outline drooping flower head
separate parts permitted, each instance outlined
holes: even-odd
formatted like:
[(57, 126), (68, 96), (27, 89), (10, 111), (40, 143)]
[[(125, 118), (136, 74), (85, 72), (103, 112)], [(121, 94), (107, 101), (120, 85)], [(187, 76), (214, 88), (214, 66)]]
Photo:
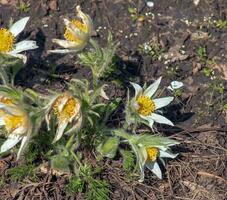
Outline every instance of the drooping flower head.
[(163, 158), (174, 158), (179, 154), (172, 154), (170, 151), (170, 147), (178, 144), (180, 143), (175, 140), (169, 139), (169, 138), (157, 135), (145, 134), (140, 135), (130, 134), (121, 129), (114, 131), (115, 135), (122, 137), (127, 141), (128, 141), (134, 152), (136, 156), (137, 164), (139, 168), (140, 172), (140, 177), (139, 182), (143, 182), (144, 178), (144, 174), (145, 168), (147, 168), (153, 172), (158, 178), (162, 179), (162, 173), (159, 166), (158, 161), (162, 161), (162, 162), (164, 166), (164, 162)]
[(50, 116), (51, 113), (55, 115), (57, 118), (58, 127), (57, 130), (56, 135), (53, 142), (55, 142), (59, 140), (62, 136), (68, 124), (72, 124), (72, 127), (65, 133), (69, 133), (76, 130), (80, 128), (82, 122), (81, 109), (81, 104), (79, 100), (68, 93), (64, 93), (56, 97), (54, 97), (50, 104), (50, 108), (49, 112), (46, 117), (48, 125), (49, 124)]
[[(162, 179), (162, 173), (158, 163), (158, 159), (160, 159), (164, 164), (164, 160), (161, 158), (174, 158), (179, 154), (173, 154), (167, 149), (169, 148), (164, 148), (164, 146), (158, 147), (151, 146), (145, 147), (141, 145), (140, 144), (139, 151), (141, 151), (141, 163), (138, 164), (140, 164), (141, 174), (139, 181), (142, 182), (143, 182), (144, 178), (144, 172), (145, 168), (147, 168), (151, 171), (160, 179)], [(174, 143), (172, 145), (176, 144), (178, 143)]]
[(0, 28), (0, 53), (4, 54), (8, 54), (12, 56), (17, 57), (24, 60), (23, 61), (25, 64), (27, 59), (25, 55), (18, 53), (28, 50), (30, 50), (38, 48), (35, 41), (29, 40), (24, 40), (20, 42), (16, 43), (16, 38), (24, 29), (29, 19), (29, 17), (25, 17), (14, 23), (9, 29), (5, 28)]
[(21, 145), (17, 155), (17, 160), (21, 154), (22, 151), (25, 147), (30, 137), (32, 129), (31, 123), (28, 114), (12, 99), (8, 97), (2, 96), (0, 96), (0, 126), (5, 130), (4, 132), (7, 138), (7, 139), (2, 145), (0, 148), (0, 153), (6, 152), (7, 151), (13, 147), (22, 140)]
[(165, 124), (167, 124), (173, 126), (173, 123), (169, 120), (163, 116), (154, 112), (157, 112), (155, 111), (163, 107), (168, 105), (174, 98), (172, 97), (168, 97), (153, 99), (152, 97), (155, 93), (156, 92), (161, 81), (161, 77), (144, 90), (141, 86), (135, 83), (131, 83), (135, 90), (135, 96), (131, 104), (134, 109), (141, 118), (149, 123), (149, 125), (152, 129), (154, 122)]
[(52, 41), (57, 44), (61, 46), (66, 49), (60, 49), (50, 50), (47, 52), (54, 53), (65, 53), (76, 52), (81, 50), (85, 47), (89, 40), (91, 36), (93, 27), (92, 21), (89, 15), (86, 14), (82, 12), (80, 6), (76, 7), (77, 14), (77, 18), (75, 19), (69, 20), (65, 18), (64, 21), (66, 27), (65, 30), (64, 36), (65, 40), (59, 39), (53, 39)]

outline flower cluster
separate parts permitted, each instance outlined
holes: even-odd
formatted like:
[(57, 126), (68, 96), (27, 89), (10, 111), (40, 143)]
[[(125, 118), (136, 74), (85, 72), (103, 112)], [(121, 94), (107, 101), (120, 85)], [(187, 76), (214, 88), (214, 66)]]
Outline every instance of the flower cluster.
[(31, 134), (32, 130), (32, 125), (29, 118), (28, 113), (21, 108), (22, 107), (12, 99), (8, 97), (4, 96), (0, 96), (0, 126), (4, 128), (5, 135), (6, 135), (8, 139), (3, 143), (0, 149), (0, 153), (6, 152), (7, 151), (13, 147), (22, 140), (20, 148), (18, 152), (17, 158), (20, 158), (19, 157), (27, 142)]
[[(48, 96), (37, 93), (29, 88), (22, 91), (18, 88), (14, 88), (13, 84), (9, 85), (4, 77), (6, 72), (2, 70), (2, 85), (0, 87), (0, 121), (1, 131), (7, 139), (0, 147), (0, 154), (4, 154), (20, 142), (22, 142), (17, 154), (17, 160), (32, 136), (40, 134), (39, 130), (43, 128), (57, 148), (50, 152), (50, 162), (53, 169), (59, 162), (62, 169), (66, 171), (75, 170), (71, 173), (77, 173), (76, 168), (71, 166), (76, 163), (78, 170), (82, 168), (81, 160), (76, 156), (78, 149), (83, 149), (84, 146), (94, 148), (103, 156), (110, 158), (114, 157), (118, 150), (122, 148), (120, 144), (127, 142), (136, 156), (137, 162), (137, 169), (140, 173), (140, 177), (139, 181), (144, 181), (144, 172), (146, 167), (153, 172), (158, 178), (162, 179), (162, 174), (159, 164), (160, 161), (164, 164), (163, 158), (174, 158), (178, 155), (171, 153), (170, 147), (179, 143), (177, 141), (155, 134), (155, 127), (156, 123), (174, 126), (173, 122), (166, 118), (161, 110), (164, 107), (168, 106), (175, 98), (170, 96), (157, 98), (157, 93), (162, 77), (159, 78), (147, 87), (146, 84), (142, 87), (136, 83), (131, 82), (136, 94), (131, 98), (129, 94), (125, 109), (126, 116), (122, 127), (114, 128), (109, 126), (110, 117), (114, 114), (121, 101), (117, 98), (111, 102), (104, 90), (107, 85), (102, 83), (103, 78), (114, 71), (113, 59), (118, 45), (112, 41), (112, 34), (109, 35), (107, 48), (101, 48), (98, 43), (91, 39), (93, 24), (90, 16), (82, 12), (80, 6), (76, 6), (76, 17), (70, 20), (64, 17), (65, 30), (64, 35), (64, 39), (53, 39), (52, 41), (62, 47), (62, 49), (49, 50), (48, 53), (69, 53), (81, 51), (90, 43), (93, 49), (79, 55), (80, 64), (90, 67), (92, 74), (92, 83), (86, 79), (73, 79), (67, 83), (67, 91)], [(26, 56), (19, 53), (24, 51), (38, 48), (35, 41), (29, 40), (24, 40), (16, 43), (16, 38), (24, 29), (30, 17), (25, 17), (15, 23), (8, 29), (4, 28), (0, 28), (0, 53), (4, 55), (10, 55), (22, 59), (25, 65), (27, 60)], [(174, 81), (168, 89), (172, 91), (183, 86), (183, 83)], [(146, 125), (147, 134), (140, 134), (139, 128), (141, 123)], [(79, 148), (82, 144), (83, 148)]]
[(155, 122), (165, 124), (172, 126), (173, 126), (173, 124), (170, 120), (165, 117), (161, 115), (156, 113), (157, 110), (166, 106), (172, 102), (174, 98), (173, 97), (169, 97), (157, 98), (153, 99), (152, 96), (154, 95), (158, 88), (161, 81), (161, 77), (144, 90), (141, 86), (135, 83), (131, 83), (135, 90), (135, 96), (133, 100), (132, 101), (132, 105), (141, 118), (148, 122), (150, 127), (152, 128), (154, 123)]
[(26, 64), (27, 58), (25, 55), (21, 54), (20, 53), (24, 51), (30, 50), (38, 48), (35, 41), (31, 40), (24, 40), (16, 43), (16, 38), (24, 29), (29, 19), (29, 17), (25, 17), (14, 23), (9, 29), (5, 28), (0, 28), (0, 53), (4, 54), (8, 54), (12, 56), (17, 57), (23, 60), (24, 64), (25, 62)]

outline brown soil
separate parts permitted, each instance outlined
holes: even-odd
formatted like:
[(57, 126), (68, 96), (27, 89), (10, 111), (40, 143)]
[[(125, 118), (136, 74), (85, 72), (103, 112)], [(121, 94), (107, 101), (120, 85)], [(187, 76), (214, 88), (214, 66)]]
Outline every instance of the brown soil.
[[(167, 163), (164, 179), (160, 181), (150, 173), (146, 174), (145, 183), (127, 180), (121, 164), (121, 158), (113, 160), (107, 160), (104, 164), (106, 170), (102, 174), (102, 178), (107, 180), (111, 185), (110, 199), (119, 200), (126, 199), (183, 200), (223, 200), (227, 199), (227, 139), (226, 134), (227, 110), (223, 111), (222, 106), (227, 103), (227, 29), (215, 26), (214, 20), (226, 20), (227, 14), (227, 0), (201, 0), (198, 6), (193, 5), (192, 0), (154, 0), (154, 8), (147, 7), (144, 0), (54, 0), (30, 1), (31, 7), (28, 13), (22, 13), (16, 6), (17, 0), (0, 0), (0, 26), (6, 26), (10, 19), (18, 19), (24, 16), (31, 16), (30, 22), (21, 38), (27, 38), (36, 40), (40, 48), (28, 53), (30, 63), (18, 74), (16, 84), (23, 87), (29, 87), (42, 92), (47, 92), (48, 88), (62, 91), (64, 87), (64, 82), (74, 76), (90, 78), (90, 71), (75, 63), (76, 57), (72, 55), (61, 56), (57, 55), (47, 55), (46, 50), (56, 47), (51, 43), (51, 38), (61, 38), (64, 28), (62, 21), (63, 16), (70, 16), (74, 14), (75, 6), (79, 4), (83, 8), (84, 12), (89, 13), (94, 22), (95, 28), (94, 38), (104, 45), (108, 31), (112, 32), (115, 40), (121, 42), (117, 52), (119, 59), (119, 66), (127, 72), (126, 82), (132, 80), (142, 83), (150, 83), (159, 76), (163, 76), (163, 86), (167, 86), (172, 80), (178, 80), (184, 82), (185, 86), (182, 94), (175, 104), (170, 107), (169, 117), (177, 126), (173, 129), (167, 129), (163, 127), (158, 127), (162, 133), (182, 142), (174, 151), (180, 152), (180, 156), (175, 160), (171, 160)], [(83, 199), (83, 193), (73, 197), (68, 197), (64, 191), (64, 185), (67, 181), (63, 178), (40, 173), (38, 182), (8, 183), (0, 189), (0, 200), (15, 199)], [(198, 47), (205, 47), (207, 51), (207, 60), (215, 59), (215, 63), (208, 66), (213, 69), (218, 83), (222, 83), (225, 89), (222, 95), (208, 84), (212, 83), (211, 77), (204, 76), (204, 65), (195, 52)], [(160, 53), (161, 59), (155, 59), (150, 55), (139, 50), (139, 45), (149, 41), (154, 44), (158, 44), (165, 51)], [(0, 161), (0, 172), (2, 173), (16, 164), (12, 155), (6, 159)], [(144, 19), (133, 21), (128, 9), (130, 7), (137, 8), (138, 15), (143, 15)], [(125, 89), (114, 86), (110, 97), (125, 96)], [(51, 73), (51, 68), (55, 64), (59, 78), (52, 78)], [(210, 100), (213, 105), (207, 105)]]

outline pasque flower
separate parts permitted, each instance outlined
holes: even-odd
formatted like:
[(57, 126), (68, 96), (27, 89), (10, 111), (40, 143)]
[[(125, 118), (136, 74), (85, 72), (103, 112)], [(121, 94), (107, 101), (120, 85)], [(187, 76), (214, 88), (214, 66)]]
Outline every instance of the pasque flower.
[(15, 101), (8, 97), (2, 96), (0, 96), (0, 126), (2, 127), (7, 139), (1, 146), (0, 149), (0, 153), (6, 152), (7, 151), (13, 147), (18, 143), (21, 141), (21, 145), (18, 152), (17, 156), (17, 160), (20, 156), (22, 151), (25, 147), (30, 137), (32, 130), (32, 126), (28, 115)]
[[(158, 162), (157, 163), (158, 157), (164, 164), (164, 160), (161, 158), (174, 158), (179, 154), (172, 154), (168, 149), (163, 146), (155, 147), (151, 146), (145, 147), (141, 144), (139, 145), (140, 157), (141, 162), (139, 163), (141, 172), (141, 175), (139, 181), (142, 182), (143, 182), (144, 178), (144, 172), (145, 168), (147, 168), (151, 171), (160, 179), (162, 179), (162, 173), (160, 168)], [(172, 145), (176, 144), (177, 143), (173, 143)]]
[(66, 130), (65, 134), (68, 134), (79, 129), (80, 129), (82, 121), (81, 106), (81, 104), (79, 100), (68, 93), (64, 93), (62, 94), (54, 97), (51, 101), (49, 107), (48, 114), (46, 115), (46, 119), (49, 129), (49, 123), (51, 116), (51, 114), (54, 114), (57, 118), (57, 129), (55, 137), (53, 143), (58, 141), (62, 136), (65, 130), (68, 125), (71, 125), (71, 127), (67, 132)]
[(0, 53), (4, 54), (8, 54), (12, 56), (17, 57), (23, 60), (24, 63), (26, 63), (27, 59), (28, 58), (24, 55), (18, 53), (28, 50), (30, 50), (38, 48), (35, 41), (31, 40), (24, 40), (16, 43), (16, 38), (24, 29), (29, 19), (29, 17), (25, 17), (21, 19), (13, 24), (9, 29), (5, 28), (0, 28)]
[(87, 44), (91, 36), (93, 27), (92, 21), (89, 15), (86, 14), (82, 12), (80, 6), (76, 6), (77, 15), (77, 19), (67, 20), (69, 19), (64, 18), (64, 22), (66, 27), (65, 30), (64, 36), (65, 40), (59, 39), (53, 39), (52, 41), (57, 44), (64, 48), (65, 49), (60, 49), (50, 50), (47, 52), (54, 53), (65, 53), (76, 52), (82, 50)]
[(144, 89), (139, 85), (135, 83), (131, 83), (135, 90), (135, 96), (133, 99), (131, 104), (133, 108), (139, 115), (143, 120), (146, 120), (151, 128), (153, 127), (154, 122), (165, 124), (167, 124), (173, 126), (173, 124), (170, 120), (163, 116), (154, 112), (158, 111), (157, 110), (168, 105), (175, 98), (171, 97), (166, 97), (153, 99), (152, 97), (155, 93), (156, 92), (161, 81), (161, 76), (159, 79), (155, 81), (155, 82), (145, 89)]

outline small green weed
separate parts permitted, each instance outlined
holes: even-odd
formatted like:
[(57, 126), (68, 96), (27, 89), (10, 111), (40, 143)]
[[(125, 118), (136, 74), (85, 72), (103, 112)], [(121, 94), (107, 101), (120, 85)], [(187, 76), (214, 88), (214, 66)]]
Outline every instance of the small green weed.
[(135, 165), (135, 161), (134, 154), (130, 151), (121, 149), (123, 150), (120, 151), (123, 157), (123, 167), (126, 172), (130, 172), (132, 169), (133, 171), (133, 169)]
[(81, 179), (75, 176), (73, 176), (69, 181), (69, 182), (66, 186), (65, 188), (66, 192), (70, 193), (71, 194), (79, 193), (82, 192), (85, 186), (85, 182)]
[(221, 19), (217, 21), (216, 22), (215, 24), (216, 28), (221, 29), (227, 29), (227, 20), (221, 20)]
[(94, 176), (101, 171), (98, 169), (91, 169), (93, 168), (89, 165), (85, 164), (86, 165), (80, 166), (80, 170), (78, 176), (74, 176), (70, 179), (68, 184), (65, 188), (66, 191), (71, 194), (75, 194), (84, 191), (86, 199), (89, 200), (108, 200), (109, 198), (108, 193), (109, 195), (109, 184), (104, 180), (100, 180), (95, 178)]
[(207, 52), (205, 47), (199, 47), (196, 49), (196, 53), (199, 58), (201, 61), (205, 61), (207, 58)]
[(31, 178), (35, 178), (35, 166), (31, 164), (27, 165), (22, 165), (12, 168), (8, 170), (8, 175), (9, 173), (10, 177), (11, 180), (16, 182), (21, 181), (25, 178), (27, 177)]
[(18, 7), (17, 8), (20, 12), (24, 13), (28, 13), (30, 10), (30, 2), (25, 2), (22, 0), (20, 0), (19, 3)]

